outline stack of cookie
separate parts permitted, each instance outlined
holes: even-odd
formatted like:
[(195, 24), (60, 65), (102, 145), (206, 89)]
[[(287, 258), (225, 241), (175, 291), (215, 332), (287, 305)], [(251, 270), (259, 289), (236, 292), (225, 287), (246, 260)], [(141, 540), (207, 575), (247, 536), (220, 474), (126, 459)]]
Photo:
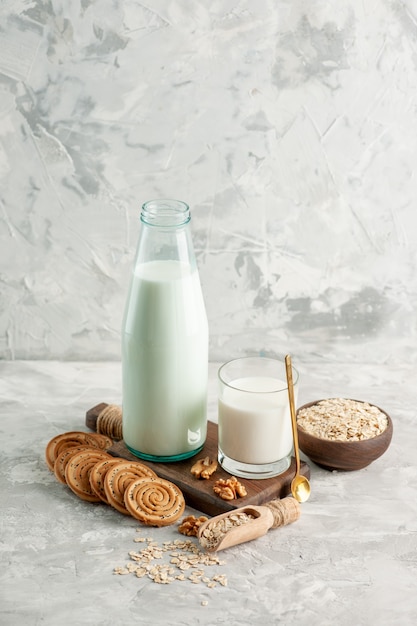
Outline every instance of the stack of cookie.
[(148, 526), (166, 526), (178, 520), (185, 510), (185, 501), (181, 490), (171, 482), (157, 476), (155, 472), (140, 462), (133, 462), (110, 455), (107, 451), (114, 442), (111, 438), (103, 434), (72, 431), (55, 436), (48, 442), (45, 453), (46, 463), (59, 482), (66, 485), (80, 498), (89, 502), (104, 502), (124, 514), (132, 516)]

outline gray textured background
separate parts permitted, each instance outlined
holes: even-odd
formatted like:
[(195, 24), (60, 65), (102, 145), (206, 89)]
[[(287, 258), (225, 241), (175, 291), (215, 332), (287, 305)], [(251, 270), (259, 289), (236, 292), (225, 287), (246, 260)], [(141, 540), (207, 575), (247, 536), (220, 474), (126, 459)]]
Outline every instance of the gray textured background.
[(194, 240), (209, 319), (211, 360), (222, 360), (238, 354), (291, 352), (306, 361), (311, 358), (376, 362), (417, 361), (416, 341), (417, 261), (416, 177), (417, 137), (417, 2), (411, 0), (374, 2), (277, 0), (241, 1), (152, 0), (145, 5), (131, 0), (74, 1), (4, 0), (0, 10), (0, 359), (120, 359), (120, 325), (137, 237), (139, 204), (154, 197), (176, 197), (190, 203)]

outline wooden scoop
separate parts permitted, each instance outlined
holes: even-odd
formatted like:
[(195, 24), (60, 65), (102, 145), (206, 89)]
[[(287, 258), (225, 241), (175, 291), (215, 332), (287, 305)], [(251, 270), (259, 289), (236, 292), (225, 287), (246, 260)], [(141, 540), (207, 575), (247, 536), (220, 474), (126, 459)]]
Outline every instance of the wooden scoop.
[(248, 505), (211, 518), (202, 524), (198, 531), (198, 537), (201, 548), (209, 552), (216, 552), (223, 549), (253, 540), (266, 534), (270, 528), (276, 528), (293, 522), (299, 518), (300, 510), (297, 502), (291, 496), (280, 500), (274, 500), (266, 505)]

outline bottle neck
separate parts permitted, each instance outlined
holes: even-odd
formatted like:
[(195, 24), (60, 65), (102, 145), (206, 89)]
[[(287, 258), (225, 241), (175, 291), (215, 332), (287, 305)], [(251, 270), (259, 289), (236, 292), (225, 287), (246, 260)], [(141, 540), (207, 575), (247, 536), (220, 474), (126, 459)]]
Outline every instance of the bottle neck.
[(154, 261), (178, 261), (194, 269), (196, 264), (190, 229), (190, 209), (186, 203), (175, 200), (155, 200), (143, 203), (141, 214), (141, 230), (137, 248), (136, 265)]
[(149, 226), (169, 228), (183, 226), (189, 222), (191, 218), (189, 206), (184, 202), (171, 199), (163, 199), (159, 200), (154, 200), (146, 202), (142, 206), (140, 218), (143, 223)]

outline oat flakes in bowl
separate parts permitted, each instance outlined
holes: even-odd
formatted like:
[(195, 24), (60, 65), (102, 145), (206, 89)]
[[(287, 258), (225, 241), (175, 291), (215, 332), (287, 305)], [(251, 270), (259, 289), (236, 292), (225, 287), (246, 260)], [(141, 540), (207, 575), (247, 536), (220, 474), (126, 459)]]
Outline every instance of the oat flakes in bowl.
[(393, 427), (392, 420), (388, 414), (377, 406), (361, 401), (343, 398), (329, 398), (308, 403), (300, 407), (297, 411), (297, 430), (300, 449), (314, 462), (328, 470), (343, 470), (350, 471), (364, 468), (381, 456), (388, 448), (392, 439)]

